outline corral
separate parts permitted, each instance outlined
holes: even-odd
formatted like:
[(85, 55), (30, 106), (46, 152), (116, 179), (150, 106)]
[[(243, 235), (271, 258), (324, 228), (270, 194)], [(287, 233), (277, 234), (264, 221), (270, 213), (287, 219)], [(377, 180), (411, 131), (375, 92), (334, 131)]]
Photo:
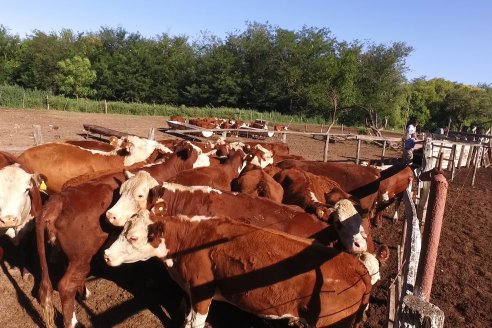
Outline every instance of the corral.
[[(478, 170), (474, 189), (470, 185), (472, 168), (457, 170), (455, 179), (450, 186), (431, 302), (440, 307), (446, 315), (446, 326), (463, 327), (488, 327), (492, 321), (492, 264), (487, 259), (486, 245), (492, 236), (492, 230), (487, 227), (491, 218), (492, 196), (489, 185), (492, 180), (492, 170), (483, 168)], [(157, 260), (114, 269), (100, 266), (88, 284), (92, 297), (80, 303), (76, 314), (83, 325), (98, 327), (129, 327), (138, 326), (155, 327), (163, 325), (171, 327), (173, 320), (166, 319), (174, 305), (166, 296), (172, 294), (161, 279), (165, 274)], [(81, 139), (83, 134), (82, 124), (89, 122), (146, 137), (150, 128), (164, 127), (164, 117), (139, 117), (119, 115), (105, 115), (34, 110), (14, 110), (0, 109), (0, 148), (17, 152), (33, 145), (32, 124), (41, 125), (45, 142), (69, 139)], [(36, 327), (40, 325), (39, 307), (33, 295), (33, 280), (23, 281), (15, 267), (15, 250), (2, 240), (2, 244), (6, 246), (0, 278), (0, 288), (2, 317), (0, 323), (5, 327)], [(396, 257), (392, 256), (386, 266), (382, 267), (382, 281), (378, 282), (372, 295), (369, 318), (364, 327), (382, 327), (386, 321), (386, 305), (388, 289), (396, 272)], [(218, 304), (211, 309), (210, 321), (213, 327), (273, 327), (275, 323), (261, 320), (240, 312), (227, 305)], [(318, 160), (323, 158), (324, 141), (302, 136), (288, 136), (288, 143), (292, 154), (301, 155), (309, 159)], [(377, 242), (393, 246), (400, 242), (401, 222), (393, 226), (388, 219), (381, 228), (373, 230)], [(356, 140), (330, 144), (329, 160), (355, 160)], [(368, 143), (362, 143), (361, 160), (380, 159), (381, 149)], [(319, 127), (296, 126), (292, 129), (318, 131)], [(387, 150), (386, 157), (400, 157), (399, 152)], [(160, 132), (156, 132), (156, 139), (169, 137)], [(396, 249), (390, 248), (394, 256)], [(8, 268), (14, 263), (14, 269)]]

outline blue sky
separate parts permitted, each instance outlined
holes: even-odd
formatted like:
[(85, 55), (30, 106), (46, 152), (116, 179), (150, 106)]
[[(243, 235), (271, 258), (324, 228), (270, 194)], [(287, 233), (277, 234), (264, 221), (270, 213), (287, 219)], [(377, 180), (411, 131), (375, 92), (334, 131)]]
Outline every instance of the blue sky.
[(77, 32), (98, 31), (101, 26), (116, 28), (121, 27), (130, 32), (139, 32), (146, 37), (151, 37), (164, 33), (198, 37), (203, 30), (223, 38), (230, 32), (243, 31), (247, 22), (268, 23), (288, 30), (299, 30), (303, 26), (328, 28), (338, 40), (352, 41), (356, 39), (389, 45), (393, 42), (402, 41), (413, 47), (414, 51), (407, 60), (410, 70), (406, 76), (410, 79), (422, 76), (429, 78), (439, 77), (464, 84), (492, 83), (492, 0), (409, 1), (387, 0), (360, 1), (304, 0), (295, 1), (285, 0), (173, 0), (132, 0), (50, 0), (46, 1), (32, 0), (0, 0), (0, 23), (9, 29), (10, 33), (24, 37), (36, 29), (45, 32), (59, 32), (63, 27)]

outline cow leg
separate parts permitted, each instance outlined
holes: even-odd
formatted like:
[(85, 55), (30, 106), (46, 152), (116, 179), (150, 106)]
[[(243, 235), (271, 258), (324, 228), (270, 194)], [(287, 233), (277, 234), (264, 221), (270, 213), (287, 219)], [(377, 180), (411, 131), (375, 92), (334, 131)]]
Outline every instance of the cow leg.
[(73, 328), (77, 324), (77, 320), (75, 316), (75, 299), (76, 293), (86, 286), (84, 284), (90, 269), (90, 264), (87, 262), (77, 262), (79, 263), (70, 262), (68, 266), (67, 270), (58, 285), (58, 288), (62, 305), (62, 310), (64, 325), (67, 328)]
[(192, 303), (191, 309), (186, 319), (185, 328), (204, 328), (206, 323), (206, 319), (209, 311), (209, 309), (212, 299), (208, 299), (196, 303)]
[(398, 220), (398, 209), (400, 206), (401, 201), (402, 197), (402, 195), (397, 195), (395, 198), (394, 207), (395, 211), (392, 220), (393, 218), (393, 223), (396, 223)]

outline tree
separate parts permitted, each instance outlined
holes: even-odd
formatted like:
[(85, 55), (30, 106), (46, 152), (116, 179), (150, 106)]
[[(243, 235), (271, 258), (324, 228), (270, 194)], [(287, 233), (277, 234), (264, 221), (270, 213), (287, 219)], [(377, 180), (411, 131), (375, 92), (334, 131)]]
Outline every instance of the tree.
[(13, 36), (9, 34), (7, 28), (0, 24), (0, 83), (12, 83), (12, 75), (15, 68), (18, 64), (17, 56), (17, 52), (20, 46), (20, 40), (18, 36)]
[(96, 81), (96, 72), (91, 69), (91, 64), (88, 58), (77, 56), (72, 57), (58, 62), (59, 73), (55, 75), (55, 83), (58, 87), (58, 91), (63, 94), (68, 96), (83, 97), (88, 97), (95, 94), (95, 90), (91, 89), (91, 85)]

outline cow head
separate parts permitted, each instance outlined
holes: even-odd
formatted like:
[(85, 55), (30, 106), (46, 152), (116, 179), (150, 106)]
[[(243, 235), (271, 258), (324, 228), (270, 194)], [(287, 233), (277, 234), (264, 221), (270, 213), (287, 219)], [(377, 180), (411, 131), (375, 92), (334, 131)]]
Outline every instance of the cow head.
[(126, 172), (128, 179), (121, 185), (120, 192), (120, 197), (115, 205), (109, 209), (106, 213), (107, 220), (112, 224), (116, 226), (123, 226), (127, 220), (140, 210), (147, 208), (147, 204), (149, 192), (152, 188), (160, 184), (146, 171), (139, 171), (134, 175), (129, 172)]
[(366, 240), (367, 236), (362, 225), (362, 218), (355, 208), (352, 202), (346, 198), (338, 201), (332, 209), (335, 228), (343, 245), (348, 252), (353, 253), (359, 253), (367, 251), (367, 244)]
[(141, 210), (130, 218), (126, 223), (123, 230), (116, 241), (110, 247), (104, 251), (104, 258), (106, 263), (111, 266), (118, 266), (124, 263), (131, 263), (139, 261), (144, 261), (155, 256), (161, 258), (165, 257), (168, 253), (164, 240), (164, 232), (165, 226), (162, 221), (155, 222), (151, 219), (151, 215), (148, 210)]
[(38, 214), (41, 208), (41, 200), (39, 188), (43, 178), (41, 175), (28, 173), (17, 164), (14, 164), (0, 169), (0, 229), (17, 228), (24, 226), (29, 221)]
[(124, 161), (124, 166), (130, 166), (136, 163), (144, 161), (151, 156), (155, 149), (163, 153), (173, 153), (170, 149), (154, 140), (147, 139), (134, 136), (126, 136), (123, 140), (121, 144), (121, 148), (125, 149), (128, 155), (125, 156)]
[(372, 254), (368, 252), (364, 252), (359, 255), (359, 259), (364, 265), (368, 271), (371, 276), (371, 285), (374, 285), (377, 281), (381, 279), (380, 272), (379, 267), (380, 269), (379, 263), (376, 257)]

